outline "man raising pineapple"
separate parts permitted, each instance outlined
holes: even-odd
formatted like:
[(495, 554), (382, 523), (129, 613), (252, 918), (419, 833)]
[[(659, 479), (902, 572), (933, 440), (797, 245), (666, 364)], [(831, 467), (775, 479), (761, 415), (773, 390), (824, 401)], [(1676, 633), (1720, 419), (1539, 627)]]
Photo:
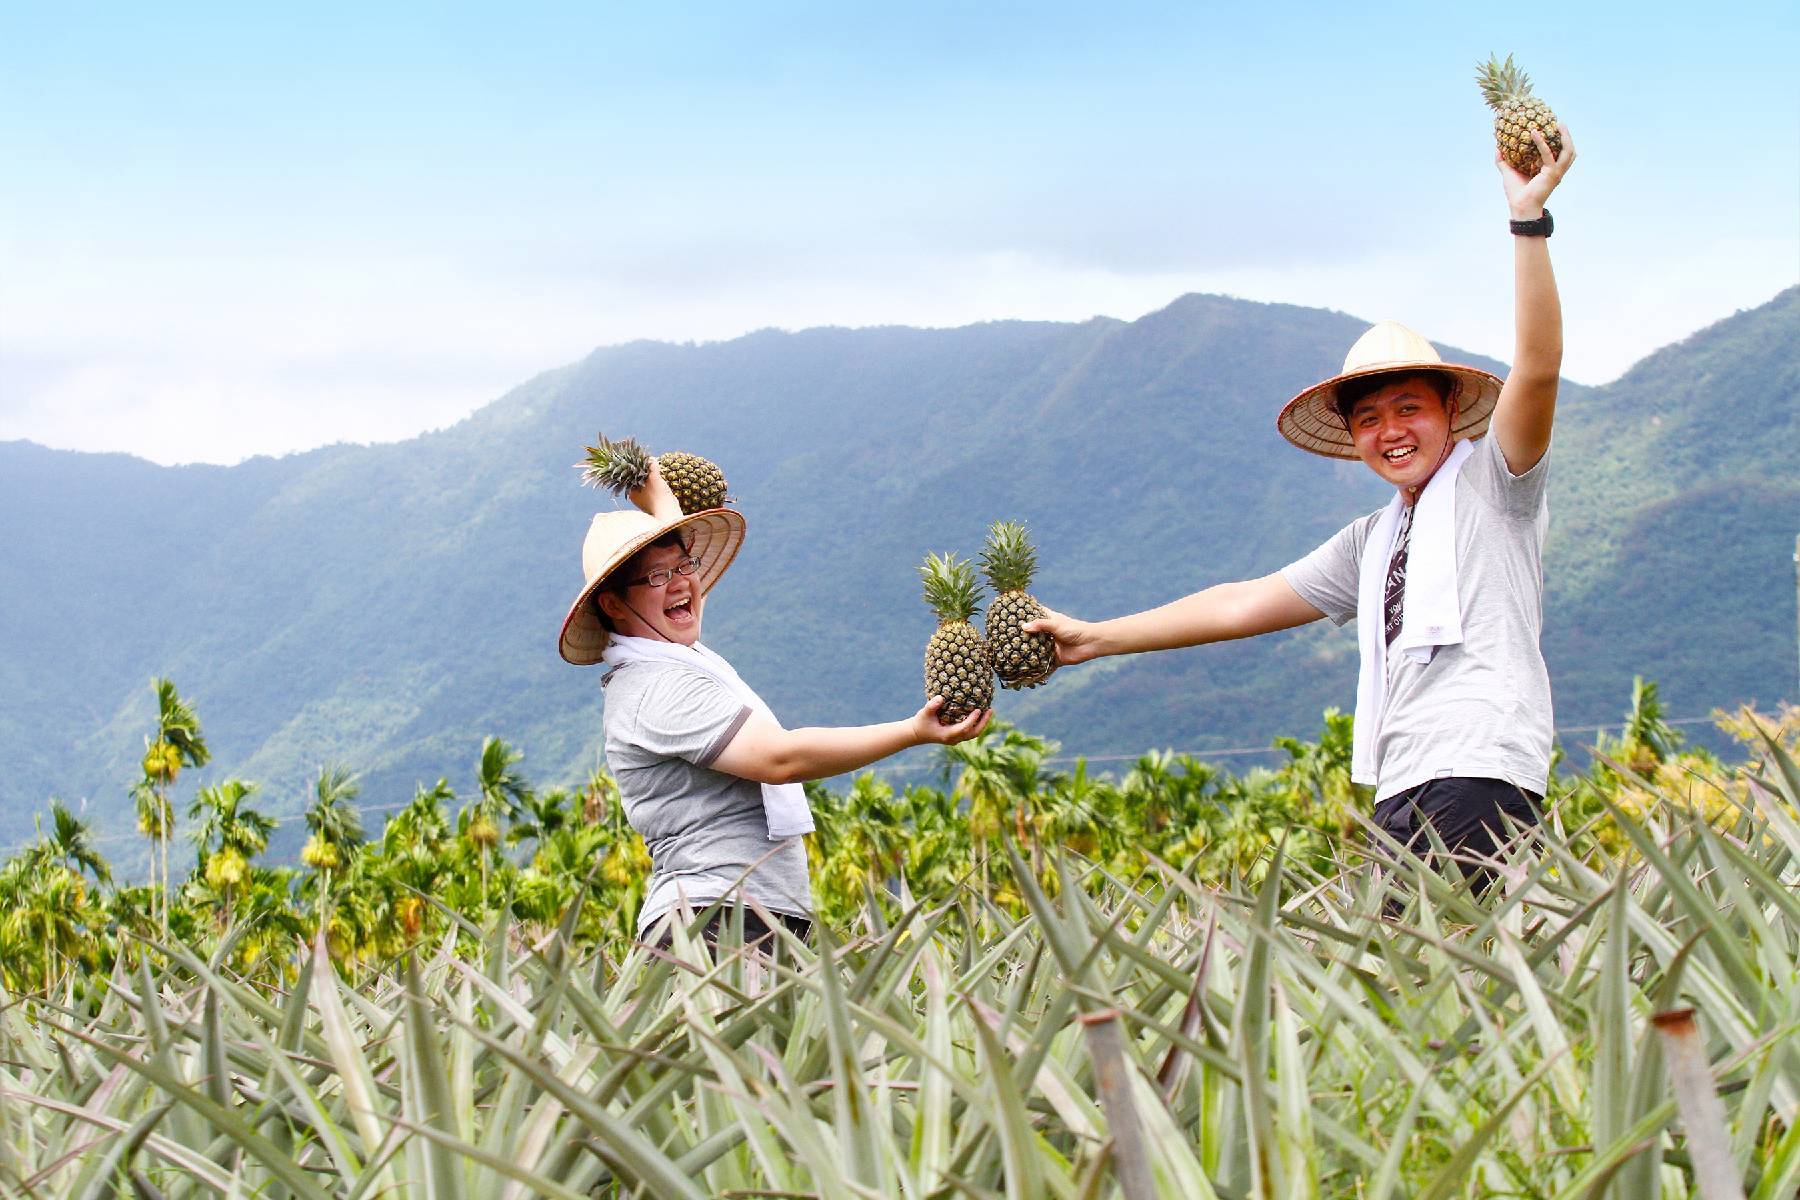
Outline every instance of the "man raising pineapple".
[(1374, 326), (1352, 347), (1339, 374), (1298, 394), (1278, 414), (1278, 431), (1300, 448), (1330, 458), (1359, 459), (1396, 490), (1384, 509), (1354, 521), (1304, 558), (1260, 579), (1219, 584), (1155, 609), (1095, 623), (1054, 613), (1026, 627), (1054, 635), (1060, 663), (1250, 637), (1328, 618), (1341, 625), (1356, 618), (1361, 652), (1352, 778), (1376, 789), (1375, 823), (1404, 846), (1425, 847), (1427, 822), (1452, 853), (1491, 855), (1506, 818), (1533, 825), (1548, 777), (1553, 727), (1548, 674), (1539, 648), (1548, 460), (1562, 351), (1561, 311), (1547, 247), (1552, 222), (1544, 204), (1576, 157), (1566, 128), (1557, 123), (1561, 153), (1534, 128), (1528, 154), (1495, 155), (1512, 221), (1516, 350), (1506, 382), (1474, 367), (1443, 363), (1426, 340), (1392, 321)]

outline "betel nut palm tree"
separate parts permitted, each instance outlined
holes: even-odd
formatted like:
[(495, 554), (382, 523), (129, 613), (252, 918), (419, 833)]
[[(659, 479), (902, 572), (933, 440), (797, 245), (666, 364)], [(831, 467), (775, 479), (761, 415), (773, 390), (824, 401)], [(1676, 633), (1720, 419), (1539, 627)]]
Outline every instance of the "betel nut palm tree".
[(523, 811), (531, 790), (523, 776), (513, 769), (524, 755), (499, 738), (490, 736), (483, 740), (477, 771), (478, 797), (469, 813), (462, 832), (479, 854), (482, 904), (486, 908), (489, 870), (489, 852), (502, 838), (501, 818), (514, 819)]
[(0, 866), (0, 988), (40, 987), (47, 995), (68, 968), (88, 959), (91, 967), (99, 942), (94, 933), (104, 922), (103, 912), (93, 903), (82, 873), (86, 871), (104, 886), (111, 881), (111, 869), (94, 845), (87, 823), (74, 816), (60, 801), (52, 799), (52, 831), (40, 836), (20, 853)]
[(53, 799), (51, 803), (52, 813), (52, 828), (49, 835), (49, 847), (55, 858), (68, 868), (77, 872), (84, 870), (93, 875), (97, 883), (104, 887), (110, 886), (112, 881), (111, 867), (100, 853), (92, 834), (90, 824), (69, 811), (60, 801)]
[(445, 808), (456, 799), (446, 779), (440, 778), (433, 787), (417, 786), (413, 800), (387, 820), (381, 832), (379, 852), (386, 865), (386, 876), (397, 892), (393, 902), (394, 915), (409, 938), (419, 934), (426, 914), (422, 897), (434, 893), (455, 840)]
[(322, 766), (315, 784), (314, 799), (305, 812), (304, 819), (311, 834), (301, 852), (302, 863), (321, 874), (319, 901), (321, 920), (329, 902), (333, 872), (346, 864), (364, 838), (360, 814), (354, 804), (360, 785), (356, 776), (342, 766)]
[(142, 763), (143, 779), (133, 790), (139, 831), (151, 838), (160, 878), (160, 928), (165, 941), (168, 934), (169, 902), (168, 847), (173, 830), (173, 810), (168, 796), (183, 767), (202, 768), (211, 758), (193, 707), (179, 696), (171, 680), (159, 677), (151, 683), (157, 699), (156, 736), (146, 738)]
[(250, 860), (263, 851), (278, 822), (244, 802), (255, 792), (255, 784), (232, 778), (217, 786), (200, 789), (187, 814), (202, 821), (194, 836), (197, 848), (197, 873), (223, 898), (217, 920), (221, 927), (229, 923), (236, 891), (251, 878)]

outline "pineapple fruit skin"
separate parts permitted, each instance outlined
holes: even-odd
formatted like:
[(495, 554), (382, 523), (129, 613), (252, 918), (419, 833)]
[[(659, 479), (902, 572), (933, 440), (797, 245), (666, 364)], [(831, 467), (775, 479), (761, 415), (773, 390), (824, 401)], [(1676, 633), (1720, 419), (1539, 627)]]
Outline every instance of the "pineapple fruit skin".
[(994, 687), (993, 663), (987, 644), (973, 625), (961, 620), (942, 622), (931, 638), (925, 651), (924, 681), (926, 697), (942, 696), (943, 702), (937, 714), (937, 721), (943, 725), (955, 724), (978, 710), (991, 707)]
[(1532, 96), (1522, 100), (1507, 101), (1497, 113), (1494, 126), (1496, 142), (1505, 160), (1522, 174), (1531, 177), (1540, 172), (1543, 166), (1541, 156), (1530, 136), (1530, 129), (1541, 131), (1554, 156), (1561, 157), (1562, 141), (1556, 129), (1557, 119), (1549, 107)]
[(678, 501), (684, 515), (723, 507), (728, 499), (725, 474), (716, 464), (700, 456), (675, 450), (657, 456), (659, 471)]
[(984, 620), (986, 636), (993, 661), (993, 668), (1003, 687), (1012, 690), (1040, 686), (1057, 668), (1056, 645), (1053, 636), (1040, 632), (1025, 633), (1022, 625), (1047, 615), (1043, 605), (1026, 592), (1016, 590), (999, 593), (988, 609)]

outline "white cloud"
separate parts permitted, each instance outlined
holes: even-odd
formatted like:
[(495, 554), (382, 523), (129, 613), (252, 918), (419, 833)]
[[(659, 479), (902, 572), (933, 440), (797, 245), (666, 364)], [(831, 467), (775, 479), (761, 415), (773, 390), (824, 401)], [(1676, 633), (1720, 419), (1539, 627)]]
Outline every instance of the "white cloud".
[[(525, 378), (603, 345), (639, 338), (714, 340), (769, 326), (905, 324), (941, 327), (997, 318), (1083, 320), (1098, 313), (1132, 320), (1191, 290), (1340, 309), (1372, 319), (1393, 316), (1446, 343), (1504, 359), (1511, 353), (1510, 244), (1472, 219), (1402, 253), (1322, 263), (1156, 272), (1111, 269), (1022, 252), (910, 254), (893, 249), (832, 256), (733, 256), (721, 246), (718, 268), (684, 256), (677, 285), (659, 284), (642, 260), (587, 263), (587, 275), (539, 264), (541, 275), (502, 270), (488, 247), (478, 268), (440, 258), (111, 260), (105, 268), (13, 254), (0, 311), (0, 435), (78, 449), (128, 451), (159, 462), (231, 461), (339, 441), (388, 441), (451, 423)], [(1571, 238), (1553, 242), (1565, 297), (1567, 374), (1584, 382), (1605, 382), (1647, 353), (1735, 310), (1762, 302), (1792, 281), (1793, 239), (1693, 241), (1685, 254), (1664, 250), (1649, 270), (1630, 244)]]

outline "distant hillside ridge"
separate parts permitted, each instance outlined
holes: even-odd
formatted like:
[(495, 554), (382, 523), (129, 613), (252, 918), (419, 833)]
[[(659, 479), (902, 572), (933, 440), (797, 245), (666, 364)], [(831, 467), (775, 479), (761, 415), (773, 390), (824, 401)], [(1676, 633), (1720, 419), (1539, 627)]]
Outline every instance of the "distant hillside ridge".
[[(393, 445), (339, 446), (228, 467), (158, 467), (135, 459), (0, 442), (0, 597), (0, 725), (12, 766), (0, 779), (0, 846), (25, 837), (48, 796), (82, 800), (106, 832), (130, 831), (128, 789), (151, 724), (151, 676), (170, 675), (199, 711), (215, 760), (180, 788), (236, 776), (260, 781), (270, 811), (296, 814), (321, 763), (338, 761), (364, 773), (364, 805), (395, 805), (441, 774), (466, 791), (482, 736), (499, 734), (526, 752), (525, 771), (541, 783), (574, 780), (600, 762), (600, 674), (556, 658), (555, 629), (580, 580), (579, 545), (590, 515), (611, 500), (581, 486), (571, 465), (597, 430), (705, 454), (723, 464), (750, 530), (742, 555), (710, 599), (706, 634), (791, 725), (902, 717), (920, 702), (920, 653), (933, 625), (914, 570), (926, 550), (976, 551), (992, 519), (1024, 520), (1040, 548), (1036, 594), (1052, 606), (1090, 618), (1137, 610), (1214, 582), (1274, 571), (1385, 499), (1368, 469), (1303, 454), (1275, 434), (1274, 412), (1298, 388), (1333, 373), (1366, 322), (1337, 312), (1192, 294), (1136, 321), (996, 322), (946, 330), (825, 328), (685, 346), (643, 342), (611, 347), (534, 378), (452, 427)], [(1800, 527), (1800, 288), (1657, 352), (1606, 387), (1563, 386), (1554, 448), (1545, 643), (1562, 726), (1616, 719), (1636, 672), (1659, 679), (1673, 715), (1795, 695), (1793, 536)], [(1002, 715), (1091, 755), (1246, 746), (1314, 730), (1324, 706), (1352, 707), (1356, 655), (1350, 631), (1313, 626), (1287, 635), (1063, 670), (1042, 690), (1002, 698)], [(1504, 372), (1503, 365), (1445, 346), (1444, 356)], [(290, 821), (275, 850), (299, 844)]]

